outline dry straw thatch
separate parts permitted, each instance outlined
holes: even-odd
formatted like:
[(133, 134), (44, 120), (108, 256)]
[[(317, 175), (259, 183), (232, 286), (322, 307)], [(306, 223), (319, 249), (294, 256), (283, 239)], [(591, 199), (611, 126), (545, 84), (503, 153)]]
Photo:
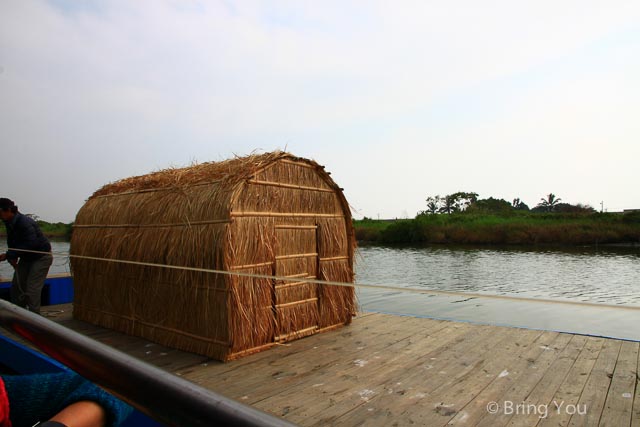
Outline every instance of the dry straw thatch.
[[(77, 215), (71, 245), (73, 255), (300, 278), (313, 278), (352, 283), (354, 278), (353, 259), (355, 240), (349, 207), (340, 189), (320, 164), (282, 152), (275, 152), (163, 171), (126, 179), (104, 186), (87, 201)], [(75, 289), (74, 314), (79, 319), (139, 336), (169, 346), (227, 360), (267, 348), (272, 345), (349, 323), (355, 311), (354, 288), (289, 281), (281, 281), (72, 258)]]

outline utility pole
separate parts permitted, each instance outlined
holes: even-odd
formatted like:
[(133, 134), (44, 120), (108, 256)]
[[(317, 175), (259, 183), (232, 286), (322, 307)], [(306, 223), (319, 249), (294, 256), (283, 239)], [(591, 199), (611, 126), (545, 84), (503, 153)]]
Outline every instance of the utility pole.
[(601, 213), (605, 212), (604, 211), (603, 205), (603, 201), (601, 201), (600, 205), (601, 203)]

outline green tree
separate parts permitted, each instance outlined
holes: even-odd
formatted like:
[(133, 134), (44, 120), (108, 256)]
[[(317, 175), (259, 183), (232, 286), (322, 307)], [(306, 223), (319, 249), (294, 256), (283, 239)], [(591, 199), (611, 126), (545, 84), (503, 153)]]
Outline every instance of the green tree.
[(520, 210), (527, 211), (529, 210), (529, 206), (525, 204), (527, 203), (522, 202), (520, 198), (515, 198), (512, 203), (512, 207), (516, 210)]
[(442, 198), (442, 202), (438, 212), (443, 213), (450, 214), (457, 211), (456, 210), (455, 200), (452, 195), (447, 195)]
[(425, 212), (429, 214), (435, 214), (439, 211), (441, 202), (441, 196), (437, 195), (433, 197), (429, 196), (426, 200), (427, 204), (427, 208)]
[(476, 202), (479, 194), (472, 192), (457, 192), (452, 194), (444, 196), (441, 200), (441, 206), (439, 210), (441, 213), (445, 213), (449, 214), (457, 212), (461, 212), (467, 209), (467, 207)]
[(566, 213), (590, 214), (597, 212), (594, 208), (587, 204), (583, 204), (579, 203), (575, 205), (570, 204), (566, 203), (560, 203), (555, 205), (554, 210), (555, 212)]
[(509, 214), (514, 208), (510, 203), (503, 199), (496, 199), (492, 197), (487, 198), (489, 199), (482, 199), (478, 200), (470, 205), (467, 210), (468, 212), (479, 213)]
[(546, 211), (550, 212), (554, 211), (556, 206), (559, 204), (562, 199), (557, 197), (557, 196), (552, 193), (550, 193), (545, 197), (547, 198), (541, 198), (541, 202), (535, 207), (537, 208), (541, 208)]

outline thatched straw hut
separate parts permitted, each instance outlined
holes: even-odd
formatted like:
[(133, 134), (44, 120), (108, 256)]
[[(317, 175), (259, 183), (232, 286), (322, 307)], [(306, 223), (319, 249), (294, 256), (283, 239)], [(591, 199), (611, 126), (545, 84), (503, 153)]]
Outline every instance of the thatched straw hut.
[[(122, 180), (105, 186), (92, 195), (77, 214), (71, 244), (72, 255), (294, 278), (313, 278), (343, 282), (353, 282), (353, 255), (355, 242), (349, 207), (340, 189), (325, 170), (316, 163), (281, 151), (157, 172)], [(169, 346), (224, 360), (228, 360), (265, 349), (272, 345), (348, 324), (355, 311), (354, 290), (350, 287), (321, 285), (298, 281), (243, 277), (235, 275), (174, 269), (71, 257), (75, 288), (74, 315), (79, 319), (141, 337)]]

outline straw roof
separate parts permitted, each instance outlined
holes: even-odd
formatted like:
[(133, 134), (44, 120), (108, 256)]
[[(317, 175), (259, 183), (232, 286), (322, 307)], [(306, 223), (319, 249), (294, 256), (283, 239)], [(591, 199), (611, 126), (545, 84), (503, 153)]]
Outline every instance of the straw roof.
[(95, 192), (90, 198), (127, 192), (138, 192), (144, 190), (154, 190), (166, 188), (188, 186), (219, 181), (222, 186), (231, 187), (253, 176), (256, 172), (278, 160), (285, 159), (304, 162), (314, 166), (321, 171), (324, 167), (311, 160), (298, 157), (284, 151), (275, 151), (262, 154), (255, 154), (241, 157), (239, 156), (219, 162), (207, 162), (179, 168), (172, 167), (140, 176), (129, 177), (106, 185)]

